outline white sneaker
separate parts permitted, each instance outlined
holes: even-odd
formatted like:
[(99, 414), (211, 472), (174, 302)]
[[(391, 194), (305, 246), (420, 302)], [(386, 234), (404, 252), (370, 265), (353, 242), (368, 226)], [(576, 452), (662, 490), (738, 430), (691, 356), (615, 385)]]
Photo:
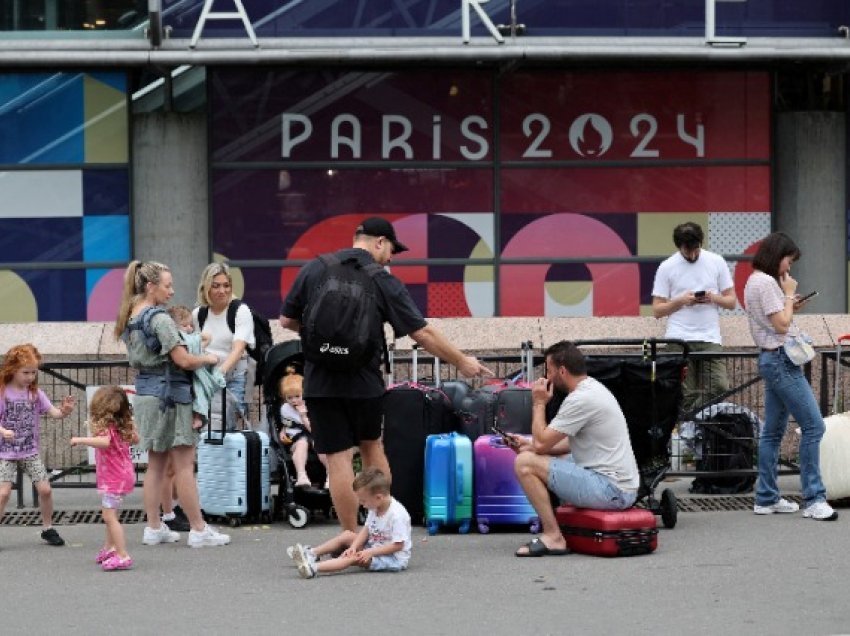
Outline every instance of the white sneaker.
[(804, 509), (802, 516), (805, 518), (812, 518), (818, 520), (836, 520), (839, 514), (825, 501), (817, 501)]
[(799, 511), (799, 504), (780, 498), (776, 503), (766, 506), (754, 505), (754, 513), (760, 515), (764, 515), (776, 513), (793, 513)]
[(173, 543), (179, 541), (180, 537), (179, 533), (170, 530), (165, 523), (161, 523), (160, 527), (156, 529), (148, 527), (144, 528), (142, 544), (147, 545), (156, 545), (162, 543)]
[(299, 574), (302, 578), (309, 579), (316, 577), (317, 571), (316, 566), (312, 563), (306, 562), (298, 565), (298, 570)]
[(311, 547), (312, 546), (296, 544), (297, 545), (290, 546), (286, 548), (286, 553), (289, 558), (297, 562), (297, 559), (303, 558), (298, 552), (298, 548), (301, 547), (304, 554), (308, 557), (310, 561), (315, 562), (317, 558)]
[(297, 566), (305, 565), (315, 566), (317, 559), (316, 555), (310, 546), (306, 546), (299, 544), (287, 548), (287, 555), (294, 561)]
[(196, 548), (214, 546), (221, 546), (229, 544), (231, 540), (230, 536), (219, 532), (207, 524), (202, 531), (198, 531), (190, 530), (187, 544), (189, 547)]

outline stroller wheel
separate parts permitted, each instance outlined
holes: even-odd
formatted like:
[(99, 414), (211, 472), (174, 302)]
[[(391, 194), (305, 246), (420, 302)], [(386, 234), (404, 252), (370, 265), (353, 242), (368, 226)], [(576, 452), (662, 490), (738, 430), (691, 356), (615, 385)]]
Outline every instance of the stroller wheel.
[(296, 506), (288, 513), (287, 520), (291, 527), (298, 529), (303, 528), (308, 523), (310, 515), (309, 511), (305, 508), (301, 506)]
[(662, 521), (665, 527), (670, 529), (674, 528), (677, 522), (677, 516), (678, 510), (676, 497), (672, 490), (666, 489), (662, 492), (661, 501), (661, 513)]

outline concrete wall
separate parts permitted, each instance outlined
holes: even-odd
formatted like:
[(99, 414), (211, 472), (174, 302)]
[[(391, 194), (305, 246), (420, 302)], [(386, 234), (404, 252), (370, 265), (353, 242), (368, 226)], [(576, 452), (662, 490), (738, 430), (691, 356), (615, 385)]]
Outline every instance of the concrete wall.
[(778, 112), (775, 145), (775, 229), (787, 232), (801, 248), (803, 256), (791, 273), (798, 280), (800, 293), (818, 290), (820, 294), (807, 311), (842, 313), (847, 311), (846, 196), (846, 181), (845, 114), (832, 112)]
[[(561, 339), (580, 340), (622, 338), (663, 338), (666, 321), (647, 317), (622, 318), (472, 318), (431, 320), (455, 345), (468, 352), (519, 351), (522, 341), (530, 339), (538, 352)], [(126, 359), (126, 348), (112, 336), (113, 323), (44, 323), (0, 324), (0, 355), (14, 345), (26, 342), (33, 342), (48, 360)], [(850, 333), (850, 314), (833, 315), (800, 315), (796, 320), (802, 329), (809, 333), (819, 348), (833, 348), (839, 336)], [(754, 348), (745, 316), (721, 316), (721, 331), (725, 347), (732, 350), (746, 350)], [(283, 330), (275, 320), (272, 327), (275, 343), (297, 337), (295, 333)], [(396, 348), (403, 351), (411, 348), (410, 338), (401, 338), (396, 343)]]
[(162, 261), (172, 269), (175, 291), (174, 303), (194, 306), (199, 277), (209, 258), (209, 198), (208, 191), (207, 122), (205, 113), (150, 113), (133, 115), (133, 242), (135, 259)]

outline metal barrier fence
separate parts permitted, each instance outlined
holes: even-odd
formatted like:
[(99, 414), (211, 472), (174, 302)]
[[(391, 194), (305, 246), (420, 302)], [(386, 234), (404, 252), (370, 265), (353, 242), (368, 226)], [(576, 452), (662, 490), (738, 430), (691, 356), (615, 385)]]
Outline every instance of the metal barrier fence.
[[(134, 383), (135, 373), (126, 360), (46, 362), (39, 372), (39, 386), (53, 403), (59, 403), (65, 395), (74, 394), (78, 402), (71, 415), (63, 420), (44, 419), (41, 428), (41, 457), (51, 474), (53, 487), (94, 487), (94, 469), (87, 462), (87, 449), (70, 447), (69, 441), (72, 436), (87, 435), (85, 387), (111, 384), (130, 385)], [(757, 352), (725, 351), (719, 353), (695, 352), (688, 356), (694, 362), (715, 359), (724, 359), (730, 389), (718, 395), (708, 395), (704, 389), (712, 384), (709, 377), (698, 377), (696, 383), (701, 392), (695, 406), (682, 413), (681, 421), (688, 421), (703, 409), (722, 403), (734, 403), (751, 411), (760, 419), (764, 419), (764, 388), (758, 375)], [(850, 350), (821, 350), (814, 361), (806, 366), (806, 376), (812, 384), (824, 415), (831, 413), (836, 405), (835, 395), (839, 396), (839, 406), (843, 406), (843, 396), (850, 391), (850, 373), (841, 373), (837, 385), (835, 379), (835, 356), (840, 355), (842, 369), (850, 365)], [(395, 352), (393, 369), (396, 380), (417, 377), (421, 381), (434, 381), (434, 361), (432, 356), (418, 356), (415, 377), (412, 356)], [(522, 353), (519, 349), (515, 355), (495, 354), (478, 356), (501, 378), (517, 377), (526, 369)], [(679, 445), (671, 444), (671, 468), (666, 474), (670, 476), (692, 477), (709, 475), (695, 468), (697, 457)], [(781, 458), (785, 475), (798, 472), (793, 422), (786, 435)], [(262, 421), (262, 395), (259, 387), (255, 387), (250, 401), (252, 422)], [(450, 365), (439, 365), (440, 380), (459, 379), (458, 370)], [(545, 368), (543, 357), (539, 353), (533, 356), (535, 378), (542, 376)], [(23, 480), (20, 475), (15, 486), (18, 492), (18, 508), (23, 507)], [(723, 474), (731, 475), (756, 473), (753, 469)], [(757, 451), (758, 444), (757, 433), (751, 441)], [(474, 388), (482, 382), (478, 380), (470, 382)], [(637, 350), (632, 355), (642, 355)]]

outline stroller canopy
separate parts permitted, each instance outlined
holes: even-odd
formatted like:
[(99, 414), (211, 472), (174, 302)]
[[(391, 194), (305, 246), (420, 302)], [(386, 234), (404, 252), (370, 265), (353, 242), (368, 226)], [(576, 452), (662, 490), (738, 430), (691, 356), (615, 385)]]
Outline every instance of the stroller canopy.
[(266, 370), (263, 388), (264, 395), (269, 397), (276, 396), (278, 384), (288, 366), (293, 366), (298, 374), (303, 374), (304, 360), (300, 338), (273, 345), (266, 353)]

